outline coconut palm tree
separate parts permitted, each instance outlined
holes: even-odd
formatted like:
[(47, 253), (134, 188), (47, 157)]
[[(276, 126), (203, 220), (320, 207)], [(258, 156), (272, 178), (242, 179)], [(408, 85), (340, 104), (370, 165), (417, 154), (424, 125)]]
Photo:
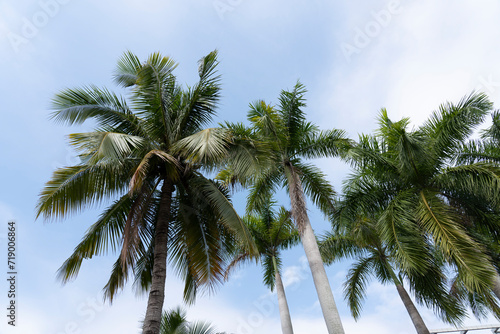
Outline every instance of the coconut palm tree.
[(97, 204), (112, 202), (95, 223), (91, 226), (81, 242), (58, 272), (64, 283), (77, 275), (83, 260), (114, 250), (120, 250), (120, 255), (113, 268), (110, 279), (105, 288), (105, 296), (111, 300), (118, 289), (122, 288), (131, 274), (135, 274), (136, 286), (142, 290), (150, 290), (143, 333), (159, 334), (165, 287), (167, 258), (186, 282), (185, 299), (192, 301), (198, 286), (212, 287), (223, 280), (224, 269), (236, 237), (252, 251), (253, 243), (245, 226), (232, 207), (224, 187), (203, 175), (205, 164), (188, 161), (188, 150), (179, 151), (181, 140), (202, 130), (215, 113), (220, 93), (219, 77), (216, 72), (217, 52), (213, 51), (199, 61), (199, 80), (193, 87), (181, 88), (173, 74), (176, 62), (155, 52), (143, 63), (131, 52), (126, 52), (119, 62), (114, 80), (128, 91), (129, 99), (95, 86), (64, 90), (54, 98), (52, 118), (56, 121), (70, 125), (93, 121), (95, 125), (94, 132), (70, 134), (70, 143), (79, 153), (80, 163), (56, 170), (41, 192), (36, 214), (50, 220), (63, 218)]
[(320, 251), (327, 265), (344, 258), (350, 258), (356, 260), (349, 272), (344, 287), (344, 292), (352, 313), (355, 319), (359, 318), (362, 307), (362, 302), (366, 294), (367, 283), (370, 276), (374, 276), (383, 283), (394, 284), (418, 334), (429, 334), (427, 327), (405, 287), (403, 278), (407, 278), (418, 300), (422, 304), (433, 307), (440, 317), (445, 321), (457, 324), (465, 314), (464, 309), (448, 294), (447, 279), (441, 269), (440, 258), (434, 256), (431, 245), (422, 242), (421, 238), (407, 233), (400, 227), (397, 233), (409, 243), (413, 243), (415, 251), (419, 251), (421, 259), (421, 266), (427, 268), (424, 275), (411, 271), (405, 272), (399, 269), (406, 266), (397, 263), (392, 255), (392, 249), (380, 238), (376, 219), (371, 219), (364, 215), (343, 217), (337, 214), (333, 231), (325, 235), (320, 243)]
[[(278, 106), (273, 107), (261, 101), (251, 104), (248, 119), (251, 123), (251, 127), (246, 127), (241, 124), (225, 124), (235, 142), (247, 140), (249, 149), (253, 149), (258, 152), (263, 149), (267, 154), (257, 156), (261, 163), (256, 165), (245, 164), (246, 159), (241, 159), (236, 162), (229, 160), (229, 167), (219, 177), (230, 183), (239, 182), (251, 188), (247, 203), (247, 211), (259, 212), (271, 195), (280, 188), (285, 188), (288, 192), (291, 202), (291, 212), (298, 230), (308, 260), (327, 328), (329, 333), (344, 333), (343, 328), (319, 251), (316, 239), (308, 217), (305, 198), (305, 194), (326, 214), (330, 214), (333, 206), (334, 191), (322, 172), (312, 164), (306, 163), (304, 159), (336, 156), (349, 147), (350, 143), (341, 130), (320, 131), (316, 125), (306, 121), (304, 110), (305, 104), (304, 95), (306, 91), (302, 83), (297, 83), (291, 91), (281, 91)], [(234, 156), (245, 150), (235, 150)]]
[(490, 220), (492, 210), (497, 212), (500, 207), (498, 192), (500, 188), (500, 170), (493, 165), (482, 163), (454, 164), (465, 142), (492, 108), (492, 104), (485, 95), (474, 93), (464, 98), (457, 104), (447, 103), (440, 106), (423, 125), (412, 131), (408, 131), (409, 119), (405, 118), (397, 122), (390, 121), (386, 110), (382, 110), (379, 120), (380, 127), (374, 136), (362, 135), (357, 146), (348, 154), (355, 171), (345, 183), (342, 211), (345, 216), (353, 215), (360, 210), (371, 216), (377, 217), (377, 224), (381, 239), (392, 248), (394, 260), (401, 265), (404, 272), (413, 271), (424, 275), (427, 268), (421, 265), (420, 253), (412, 248), (414, 244), (398, 233), (398, 229), (402, 228), (425, 241), (429, 240), (445, 262), (455, 268), (460, 280), (468, 291), (482, 293), (490, 292), (495, 274), (495, 269), (484, 245), (474, 236), (470, 227), (477, 226), (498, 234), (497, 220)]
[(161, 321), (160, 334), (215, 334), (216, 330), (209, 323), (205, 322), (188, 322), (186, 318), (186, 312), (178, 306), (177, 308), (167, 311), (163, 313)]
[[(249, 215), (242, 217), (255, 241), (263, 268), (264, 284), (273, 291), (276, 287), (282, 330), (283, 334), (294, 334), (284, 287), (281, 276), (281, 251), (299, 243), (299, 235), (295, 227), (291, 218), (291, 213), (282, 206), (277, 213), (273, 209), (273, 202), (269, 201), (267, 205), (261, 209), (258, 215)], [(243, 248), (238, 251), (228, 269), (227, 273), (237, 265), (252, 259), (251, 255)]]

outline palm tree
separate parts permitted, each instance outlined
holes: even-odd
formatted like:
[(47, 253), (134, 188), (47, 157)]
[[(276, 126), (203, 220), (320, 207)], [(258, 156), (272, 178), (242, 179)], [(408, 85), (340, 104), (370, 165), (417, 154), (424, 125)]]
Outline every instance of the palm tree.
[[(255, 241), (263, 268), (264, 284), (272, 290), (276, 287), (282, 330), (283, 334), (293, 334), (293, 329), (283, 283), (281, 277), (281, 250), (291, 247), (299, 242), (299, 236), (291, 219), (291, 213), (282, 206), (277, 213), (272, 210), (273, 202), (269, 201), (267, 205), (263, 207), (259, 215), (249, 215), (242, 218), (247, 225), (249, 230)], [(228, 272), (236, 265), (251, 259), (251, 255), (244, 249), (240, 249), (236, 254), (234, 259), (228, 268)]]
[(217, 52), (213, 51), (199, 61), (199, 81), (193, 86), (183, 90), (172, 73), (177, 64), (171, 59), (154, 52), (143, 64), (133, 53), (126, 52), (118, 64), (115, 81), (128, 90), (130, 102), (106, 89), (101, 89), (94, 86), (66, 90), (56, 95), (53, 101), (53, 120), (71, 125), (93, 120), (97, 126), (94, 132), (70, 134), (70, 144), (78, 151), (81, 162), (74, 166), (64, 167), (56, 170), (41, 192), (36, 214), (47, 219), (64, 218), (88, 207), (115, 199), (89, 229), (81, 242), (58, 272), (64, 283), (77, 275), (83, 260), (114, 250), (121, 250), (105, 289), (105, 295), (111, 302), (117, 290), (124, 286), (130, 274), (134, 273), (136, 286), (141, 290), (150, 290), (143, 334), (159, 334), (165, 287), (167, 258), (186, 282), (185, 298), (192, 302), (198, 286), (212, 287), (223, 280), (224, 268), (237, 238), (252, 251), (253, 243), (245, 226), (232, 207), (224, 187), (202, 175), (204, 164), (189, 161), (186, 154), (180, 152), (180, 141), (200, 131), (212, 119), (218, 103), (220, 87), (217, 72)]
[(344, 286), (344, 292), (352, 313), (355, 319), (359, 318), (366, 291), (369, 276), (373, 275), (383, 283), (390, 283), (394, 284), (418, 334), (428, 334), (429, 331), (403, 284), (403, 277), (407, 278), (415, 294), (420, 302), (433, 307), (444, 321), (456, 323), (465, 315), (462, 307), (447, 293), (447, 279), (440, 268), (439, 257), (433, 256), (432, 247), (422, 243), (420, 238), (407, 233), (400, 228), (398, 234), (409, 242), (414, 244), (415, 251), (419, 251), (421, 255), (421, 266), (427, 268), (425, 274), (420, 274), (413, 272), (404, 272), (397, 269), (406, 267), (397, 263), (392, 255), (392, 248), (382, 241), (379, 235), (376, 219), (370, 219), (366, 216), (361, 215), (344, 217), (340, 215), (336, 217), (333, 232), (326, 234), (320, 243), (320, 250), (326, 263), (330, 264), (334, 261), (344, 258), (351, 258), (357, 260), (349, 271)]
[(413, 244), (397, 232), (401, 227), (413, 236), (420, 236), (423, 241), (429, 241), (444, 260), (456, 269), (461, 282), (468, 291), (482, 293), (490, 291), (495, 274), (495, 270), (484, 246), (472, 233), (471, 226), (480, 226), (498, 234), (498, 227), (489, 218), (492, 210), (497, 212), (500, 207), (498, 192), (500, 188), (500, 169), (492, 165), (482, 163), (454, 164), (465, 142), (491, 109), (493, 105), (484, 94), (470, 94), (457, 104), (447, 103), (440, 106), (423, 125), (412, 131), (408, 131), (409, 119), (405, 118), (397, 122), (392, 122), (387, 115), (387, 111), (382, 110), (379, 120), (380, 127), (374, 136), (361, 135), (359, 144), (348, 154), (355, 171), (345, 183), (343, 206), (343, 216), (354, 215), (361, 210), (370, 216), (378, 217), (377, 224), (381, 239), (394, 249), (392, 256), (405, 272), (414, 271), (424, 275), (427, 268), (421, 265), (421, 254), (413, 249)]
[(209, 323), (205, 322), (196, 322), (192, 323), (187, 321), (186, 316), (186, 312), (178, 307), (163, 313), (161, 321), (160, 334), (215, 334), (215, 329)]
[(306, 91), (302, 84), (297, 83), (292, 91), (282, 91), (279, 98), (279, 106), (273, 107), (260, 100), (252, 105), (247, 117), (252, 125), (249, 129), (241, 124), (225, 124), (236, 142), (245, 138), (253, 144), (248, 146), (258, 152), (261, 148), (267, 148), (267, 155), (265, 159), (258, 155), (261, 162), (257, 169), (247, 164), (230, 161), (230, 166), (220, 177), (229, 182), (239, 181), (244, 185), (251, 185), (247, 205), (248, 210), (258, 212), (275, 191), (281, 188), (287, 189), (291, 202), (291, 211), (301, 239), (310, 267), (327, 328), (329, 333), (344, 333), (342, 325), (319, 251), (316, 239), (307, 214), (305, 194), (326, 214), (330, 214), (333, 207), (334, 191), (322, 172), (312, 164), (304, 163), (304, 159), (336, 156), (349, 147), (350, 143), (341, 130), (320, 131), (316, 125), (306, 121), (305, 114), (302, 109), (305, 105), (304, 95)]

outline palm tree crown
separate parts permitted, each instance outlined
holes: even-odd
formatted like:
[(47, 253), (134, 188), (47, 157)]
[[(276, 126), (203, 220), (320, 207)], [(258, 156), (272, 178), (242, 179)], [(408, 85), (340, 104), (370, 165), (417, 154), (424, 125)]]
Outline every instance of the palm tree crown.
[(186, 318), (186, 311), (178, 307), (171, 310), (164, 312), (162, 316), (161, 323), (160, 334), (215, 334), (215, 329), (209, 323), (205, 322), (188, 322)]
[(472, 94), (462, 99), (458, 104), (446, 103), (430, 116), (427, 122), (415, 130), (408, 131), (409, 119), (405, 118), (397, 122), (392, 122), (383, 109), (379, 119), (380, 127), (375, 136), (361, 135), (359, 144), (348, 154), (355, 171), (344, 184), (343, 216), (355, 215), (360, 210), (377, 219), (378, 230), (382, 239), (394, 250), (393, 255), (396, 262), (402, 265), (402, 271), (424, 273), (428, 268), (423, 263), (422, 253), (415, 248), (414, 238), (407, 239), (409, 235), (421, 237), (420, 245), (430, 241), (446, 262), (452, 265), (469, 291), (482, 292), (489, 290), (495, 271), (485, 249), (471, 233), (470, 226), (480, 226), (498, 234), (498, 229), (489, 218), (499, 207), (500, 172), (496, 167), (484, 163), (454, 164), (465, 142), (491, 109), (492, 105), (484, 94)]

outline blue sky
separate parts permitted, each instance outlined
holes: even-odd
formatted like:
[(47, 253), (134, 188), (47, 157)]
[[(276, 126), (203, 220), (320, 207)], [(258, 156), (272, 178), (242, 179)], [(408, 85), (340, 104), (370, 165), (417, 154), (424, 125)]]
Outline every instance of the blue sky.
[[(113, 89), (112, 74), (117, 60), (126, 49), (144, 58), (151, 52), (159, 51), (180, 63), (176, 73), (181, 81), (191, 84), (196, 81), (196, 60), (214, 49), (219, 49), (223, 94), (217, 120), (244, 121), (249, 102), (260, 99), (275, 103), (280, 90), (292, 87), (298, 79), (308, 87), (308, 118), (323, 128), (342, 128), (355, 138), (376, 128), (375, 119), (381, 107), (387, 108), (392, 119), (409, 116), (417, 126), (443, 101), (456, 101), (476, 89), (484, 91), (498, 105), (500, 94), (499, 2), (493, 0), (349, 1), (244, 0), (124, 1), (31, 0), (17, 1), (0, 0), (0, 85), (2, 128), (0, 135), (0, 247), (4, 250), (8, 219), (15, 219), (18, 225), (18, 306), (18, 328), (8, 328), (4, 316), (0, 317), (0, 332), (44, 334), (117, 332), (136, 334), (145, 309), (146, 296), (135, 296), (129, 285), (112, 305), (101, 305), (101, 293), (115, 256), (97, 258), (84, 264), (78, 279), (62, 287), (54, 275), (99, 212), (99, 207), (61, 222), (35, 221), (34, 210), (39, 192), (55, 168), (77, 162), (65, 142), (66, 134), (90, 129), (90, 125), (70, 128), (49, 121), (50, 99), (63, 88), (92, 84)], [(210, 320), (222, 331), (237, 333), (279, 333), (279, 317), (274, 298), (261, 283), (261, 272), (256, 266), (242, 268), (213, 296), (203, 296), (188, 311), (189, 318)], [(393, 287), (371, 283), (362, 318), (356, 323), (349, 314), (342, 296), (342, 284), (348, 265), (344, 263), (327, 268), (346, 333), (412, 333), (412, 325)], [(286, 253), (284, 273), (295, 333), (326, 333), (302, 249), (298, 248)], [(338, 191), (349, 169), (339, 161), (322, 159), (317, 161)], [(181, 282), (172, 274), (168, 275), (165, 308), (181, 304)], [(311, 219), (318, 234), (327, 229), (328, 225), (314, 207), (310, 206)], [(430, 328), (446, 327), (430, 311), (420, 308)], [(7, 282), (2, 278), (0, 282), (0, 305), (6, 305)], [(239, 209), (244, 206), (237, 195)], [(282, 204), (290, 206), (284, 195)]]

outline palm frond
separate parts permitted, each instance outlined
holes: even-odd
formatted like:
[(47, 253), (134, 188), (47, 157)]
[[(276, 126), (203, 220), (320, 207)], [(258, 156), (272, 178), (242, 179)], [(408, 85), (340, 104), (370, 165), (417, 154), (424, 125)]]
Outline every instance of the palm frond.
[(283, 123), (289, 138), (289, 147), (298, 147), (296, 140), (298, 139), (297, 133), (300, 133), (302, 125), (305, 121), (305, 114), (302, 109), (306, 105), (304, 96), (307, 91), (304, 85), (298, 81), (291, 91), (282, 90), (279, 97), (279, 104), (278, 111), (283, 121)]
[(115, 72), (114, 77), (114, 81), (119, 85), (123, 87), (129, 87), (135, 85), (137, 82), (137, 77), (142, 65), (138, 57), (130, 51), (126, 51), (123, 55), (119, 60)]
[(195, 163), (200, 163), (208, 167), (223, 163), (223, 161), (228, 155), (228, 150), (231, 143), (230, 131), (220, 128), (208, 128), (177, 141), (172, 147), (173, 152), (182, 154), (187, 159)]
[(77, 245), (72, 254), (58, 270), (58, 278), (64, 283), (77, 276), (84, 259), (91, 259), (93, 256), (106, 254), (109, 250), (116, 251), (122, 242), (121, 238), (127, 218), (127, 214), (132, 204), (131, 198), (126, 195), (113, 203), (109, 208), (102, 213), (98, 221), (91, 226), (87, 231), (81, 242)]
[(63, 218), (72, 213), (77, 213), (88, 207), (97, 204), (114, 195), (122, 193), (126, 189), (129, 176), (128, 170), (119, 164), (113, 164), (103, 163), (95, 165), (82, 165), (60, 168), (55, 171), (51, 179), (46, 183), (44, 188), (40, 194), (36, 210), (37, 218), (43, 215), (45, 219), (54, 218)]
[(456, 149), (471, 135), (473, 130), (482, 122), (487, 114), (492, 108), (493, 105), (484, 93), (473, 93), (463, 98), (458, 104), (446, 103), (440, 106), (438, 111), (434, 112), (426, 123), (421, 127), (421, 131), (433, 139), (432, 147), (428, 147), (437, 153), (435, 154), (440, 157), (451, 158), (456, 154)]
[(336, 261), (346, 258), (354, 258), (359, 257), (365, 254), (366, 252), (363, 248), (358, 246), (351, 236), (345, 235), (340, 235), (331, 233), (327, 233), (320, 238), (319, 247), (320, 252), (322, 256), (323, 260), (326, 264), (330, 264)]
[(115, 161), (119, 163), (124, 160), (131, 157), (132, 153), (145, 146), (145, 140), (141, 137), (119, 133), (98, 131), (100, 132), (77, 133), (71, 134), (69, 137), (71, 145), (84, 156), (87, 158), (86, 163), (94, 164), (104, 159)]
[(209, 123), (214, 115), (220, 98), (220, 77), (217, 73), (218, 60), (217, 59), (217, 51), (213, 51), (199, 60), (199, 81), (192, 89), (188, 89), (183, 98), (184, 103), (176, 120), (176, 124), (175, 128), (179, 129), (183, 129), (183, 136), (187, 136), (200, 131), (202, 126)]
[(347, 300), (351, 313), (355, 319), (359, 318), (362, 308), (362, 303), (366, 295), (366, 289), (368, 281), (373, 265), (373, 259), (369, 257), (359, 259), (348, 272), (346, 281), (344, 285), (344, 295)]
[(310, 133), (310, 131), (305, 133), (297, 144), (297, 148), (295, 155), (311, 159), (327, 157), (334, 157), (342, 155), (345, 155), (348, 150), (353, 147), (353, 142), (347, 138), (344, 130), (332, 129), (334, 130), (328, 130)]
[(98, 126), (103, 126), (112, 127), (116, 129), (121, 129), (122, 133), (134, 135), (144, 135), (143, 123), (141, 119), (132, 112), (126, 102), (125, 99), (111, 92), (104, 88), (99, 88), (95, 86), (82, 87), (84, 88), (67, 89), (57, 94), (52, 101), (52, 111), (51, 118), (57, 122), (63, 123), (70, 125), (81, 124), (88, 120), (93, 119), (96, 121)]
[(464, 283), (470, 291), (483, 291), (489, 287), (492, 278), (495, 272), (490, 263), (490, 259), (484, 254), (482, 247), (471, 239), (466, 232), (460, 225), (455, 223), (461, 219), (432, 193), (422, 191), (420, 194), (420, 200), (417, 212), (419, 222), (425, 230), (432, 236), (435, 243), (442, 251), (446, 259), (453, 262), (457, 266), (457, 270), (461, 273), (466, 274), (464, 278)]
[(311, 164), (306, 164), (298, 162), (294, 163), (294, 165), (300, 175), (300, 177), (304, 190), (304, 192), (321, 211), (328, 217), (333, 213), (336, 193), (330, 183), (326, 179), (326, 175), (319, 170), (320, 169)]

